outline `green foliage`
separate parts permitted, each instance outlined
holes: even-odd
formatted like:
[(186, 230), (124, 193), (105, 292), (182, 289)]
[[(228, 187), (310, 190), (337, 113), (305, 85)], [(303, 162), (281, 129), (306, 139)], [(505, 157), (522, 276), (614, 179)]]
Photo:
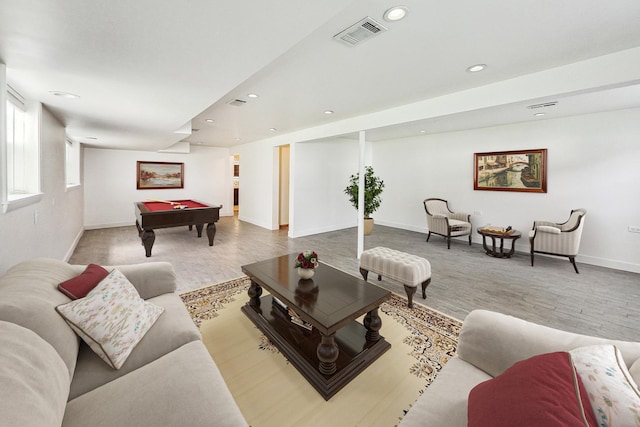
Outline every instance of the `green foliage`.
[[(370, 218), (370, 215), (378, 209), (382, 201), (380, 195), (382, 193), (384, 186), (384, 181), (374, 175), (374, 169), (370, 166), (365, 166), (365, 180), (364, 203), (364, 218)], [(358, 194), (359, 190), (358, 186), (359, 180), (359, 173), (358, 173), (349, 177), (349, 184), (344, 191), (349, 197), (350, 201), (355, 208), (358, 209)]]

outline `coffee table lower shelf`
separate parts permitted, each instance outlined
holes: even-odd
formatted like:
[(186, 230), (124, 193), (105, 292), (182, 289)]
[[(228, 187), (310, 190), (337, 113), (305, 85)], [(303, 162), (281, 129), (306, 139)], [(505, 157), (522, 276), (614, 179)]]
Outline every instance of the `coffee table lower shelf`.
[(374, 342), (366, 340), (365, 335), (367, 331), (365, 327), (357, 321), (353, 321), (337, 331), (335, 335), (335, 342), (339, 349), (336, 372), (331, 375), (322, 374), (319, 370), (319, 360), (316, 353), (318, 345), (321, 341), (322, 336), (316, 328), (310, 331), (293, 323), (289, 320), (280, 315), (279, 309), (272, 306), (272, 295), (266, 295), (261, 298), (260, 306), (254, 306), (248, 303), (241, 308), (243, 312), (270, 340), (283, 354), (290, 362), (327, 401), (391, 347), (389, 343), (381, 335), (379, 340)]

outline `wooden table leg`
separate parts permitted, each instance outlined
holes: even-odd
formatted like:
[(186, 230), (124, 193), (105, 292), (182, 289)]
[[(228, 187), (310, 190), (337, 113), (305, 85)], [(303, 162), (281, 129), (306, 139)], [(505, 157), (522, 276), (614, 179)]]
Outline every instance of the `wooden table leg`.
[(206, 230), (209, 241), (209, 246), (213, 246), (214, 242), (214, 238), (216, 233), (216, 228), (215, 223), (208, 223), (207, 226)]
[(506, 258), (511, 258), (513, 255), (515, 251), (515, 244), (516, 240), (520, 237), (516, 237), (512, 239), (511, 240), (511, 250), (506, 254), (505, 255)]
[(486, 254), (490, 254), (491, 252), (489, 248), (487, 247), (486, 240), (486, 235), (483, 234), (482, 236), (483, 238), (483, 247), (486, 253)]
[(378, 307), (366, 313), (363, 323), (367, 331), (365, 336), (368, 341), (378, 341), (380, 338), (379, 331), (382, 325), (382, 321), (378, 314)]
[(322, 338), (317, 348), (317, 356), (319, 361), (319, 372), (325, 375), (333, 375), (336, 371), (336, 360), (338, 359), (339, 351), (338, 347), (334, 339), (335, 334), (327, 335), (322, 334)]
[(151, 255), (152, 248), (155, 240), (155, 234), (153, 230), (143, 230), (140, 234), (141, 239), (143, 245), (145, 249), (146, 257), (150, 257)]
[(251, 284), (248, 290), (248, 296), (250, 297), (249, 304), (250, 305), (255, 307), (260, 306), (260, 297), (262, 294), (262, 288), (260, 285), (253, 281), (251, 281)]

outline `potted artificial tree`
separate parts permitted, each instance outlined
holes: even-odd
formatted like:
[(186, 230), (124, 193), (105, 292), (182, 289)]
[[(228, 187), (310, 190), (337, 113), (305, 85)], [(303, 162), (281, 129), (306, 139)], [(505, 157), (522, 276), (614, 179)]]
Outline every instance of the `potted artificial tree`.
[[(367, 235), (371, 234), (373, 228), (374, 222), (370, 215), (378, 209), (382, 201), (380, 195), (382, 193), (384, 186), (383, 180), (375, 176), (372, 166), (365, 166), (365, 173), (364, 208), (364, 234)], [(349, 197), (350, 202), (358, 210), (359, 177), (359, 173), (349, 177), (349, 184), (344, 191)]]

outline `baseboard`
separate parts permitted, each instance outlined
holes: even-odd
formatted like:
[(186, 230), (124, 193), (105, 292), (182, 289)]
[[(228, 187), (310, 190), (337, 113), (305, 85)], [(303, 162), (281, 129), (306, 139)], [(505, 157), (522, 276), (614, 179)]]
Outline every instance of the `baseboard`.
[(84, 229), (80, 229), (80, 230), (73, 242), (71, 246), (65, 255), (64, 260), (66, 262), (68, 262), (75, 251), (80, 240), (84, 233)]
[(136, 222), (128, 221), (127, 222), (111, 223), (97, 224), (85, 225), (84, 230), (90, 230), (108, 228), (124, 227), (129, 226), (134, 226)]
[(289, 237), (294, 238), (301, 237), (323, 233), (341, 230), (353, 227), (353, 224), (335, 224), (329, 226), (312, 229), (307, 229), (302, 231), (298, 231), (294, 233), (290, 229), (289, 233)]
[(275, 228), (270, 224), (266, 224), (262, 222), (252, 218), (244, 216), (243, 215), (239, 213), (238, 216), (238, 220), (252, 224), (269, 230), (276, 230), (280, 228), (277, 225)]
[(636, 264), (614, 260), (595, 257), (582, 255), (578, 255), (576, 259), (577, 262), (586, 264), (604, 267), (619, 270), (631, 272), (636, 273), (640, 273), (640, 264)]

